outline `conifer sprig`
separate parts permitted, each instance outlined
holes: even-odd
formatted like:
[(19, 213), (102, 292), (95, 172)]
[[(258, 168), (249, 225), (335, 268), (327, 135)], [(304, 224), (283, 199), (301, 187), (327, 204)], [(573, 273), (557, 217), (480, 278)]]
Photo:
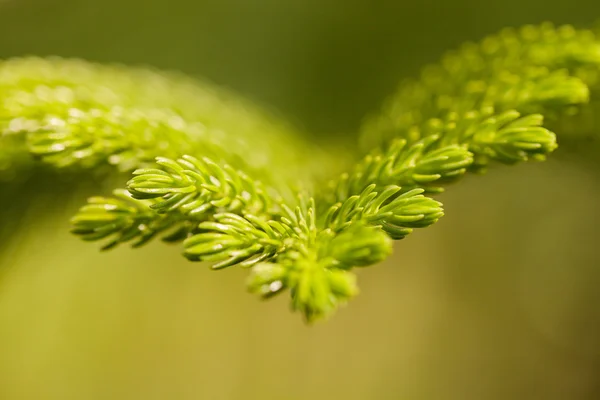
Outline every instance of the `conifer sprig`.
[(460, 178), (469, 170), (483, 172), (491, 161), (509, 164), (531, 160), (542, 160), (557, 147), (555, 134), (542, 126), (544, 117), (538, 113), (522, 117), (515, 109), (495, 115), (490, 108), (479, 112), (470, 112), (463, 115), (452, 113), (444, 119), (431, 119), (425, 126), (414, 131), (421, 139), (413, 142), (405, 138), (394, 139), (384, 151), (377, 149), (363, 159), (350, 174), (343, 174), (338, 180), (330, 182), (329, 196), (324, 200), (330, 203), (342, 200), (359, 193), (367, 185), (371, 184), (379, 188), (392, 184), (400, 185), (403, 191), (421, 188), (432, 195), (444, 191), (443, 186)]
[(73, 228), (72, 232), (87, 241), (107, 240), (102, 250), (107, 250), (113, 248), (119, 244), (131, 242), (133, 247), (138, 247), (146, 243), (156, 236), (167, 231), (172, 232), (164, 237), (165, 241), (174, 241), (184, 238), (190, 228), (178, 214), (167, 214), (159, 215), (150, 208), (156, 203), (152, 201), (142, 201), (134, 199), (126, 190), (115, 190), (112, 198), (106, 197), (91, 197), (88, 201), (71, 220)]
[(447, 53), (439, 64), (429, 66), (424, 69), (419, 80), (411, 80), (404, 82), (385, 104), (382, 112), (367, 119), (362, 129), (361, 138), (364, 148), (384, 145), (395, 137), (405, 137), (416, 140), (420, 137), (413, 132), (432, 118), (442, 118), (452, 112), (460, 114), (492, 107), (497, 113), (512, 109), (524, 113), (541, 113), (550, 118), (555, 118), (565, 113), (575, 112), (573, 107), (588, 103), (590, 88), (595, 89), (600, 83), (600, 43), (592, 31), (575, 29), (567, 25), (557, 28), (547, 22), (539, 26), (526, 26), (520, 29), (508, 28), (477, 43), (467, 43), (458, 50)]
[(374, 265), (390, 256), (393, 240), (403, 239), (415, 229), (430, 226), (443, 216), (442, 204), (431, 197), (468, 172), (484, 172), (492, 162), (507, 164), (543, 159), (557, 147), (555, 133), (543, 126), (545, 117), (556, 129), (558, 117), (577, 115), (600, 89), (600, 42), (591, 31), (547, 25), (506, 30), (446, 55), (439, 64), (425, 68), (419, 80), (404, 82), (379, 114), (366, 121), (360, 134), (365, 156), (336, 179), (336, 169), (343, 162), (325, 154), (286, 124), (235, 96), (180, 76), (141, 69), (101, 66), (74, 60), (26, 58), (0, 62), (0, 178), (38, 159), (59, 169), (99, 169), (112, 166), (134, 174), (124, 189), (115, 191), (112, 197), (91, 197), (72, 220), (74, 233), (87, 241), (103, 240), (105, 250), (127, 242), (137, 248), (158, 235), (171, 242), (182, 242), (183, 253), (189, 260), (210, 262), (215, 270), (235, 266), (250, 269), (247, 290), (265, 299), (289, 289), (292, 309), (300, 311), (309, 322), (327, 316), (358, 293), (354, 268)]
[[(112, 165), (125, 172), (151, 165), (156, 157), (176, 158), (186, 154), (198, 154), (249, 171), (259, 171), (262, 179), (277, 180), (310, 181), (321, 160), (319, 150), (307, 143), (293, 128), (245, 100), (205, 83), (201, 83), (178, 74), (157, 72), (148, 69), (99, 65), (77, 60), (54, 58), (18, 58), (0, 62), (0, 144), (3, 148), (11, 146), (4, 138), (19, 138), (32, 156), (56, 167), (97, 168), (102, 165)], [(314, 155), (309, 160), (301, 156), (308, 152)], [(282, 168), (277, 174), (272, 174), (273, 166)]]

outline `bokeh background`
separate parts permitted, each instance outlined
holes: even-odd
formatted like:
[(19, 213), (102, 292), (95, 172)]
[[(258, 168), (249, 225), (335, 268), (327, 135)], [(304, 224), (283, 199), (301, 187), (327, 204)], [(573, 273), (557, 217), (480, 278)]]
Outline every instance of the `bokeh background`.
[[(329, 321), (309, 327), (288, 310), (286, 297), (262, 303), (244, 292), (245, 271), (210, 272), (205, 265), (187, 263), (179, 254), (179, 249), (155, 243), (140, 250), (121, 249), (105, 254), (69, 235), (68, 219), (89, 193), (108, 193), (110, 183), (40, 172), (35, 178), (0, 186), (0, 400), (91, 399), (182, 399), (273, 399), (550, 400), (600, 399), (600, 234), (598, 138), (565, 139), (562, 148), (546, 163), (494, 169), (485, 177), (470, 177), (441, 196), (448, 214), (434, 227), (417, 233), (396, 245), (394, 258), (360, 273), (361, 295)], [(401, 79), (416, 74), (422, 65), (436, 60), (443, 51), (506, 27), (546, 21), (590, 27), (600, 16), (598, 0), (405, 0), (0, 0), (0, 58), (25, 55), (57, 55), (174, 69), (214, 81), (273, 108), (315, 136), (351, 142), (364, 115), (375, 110)]]

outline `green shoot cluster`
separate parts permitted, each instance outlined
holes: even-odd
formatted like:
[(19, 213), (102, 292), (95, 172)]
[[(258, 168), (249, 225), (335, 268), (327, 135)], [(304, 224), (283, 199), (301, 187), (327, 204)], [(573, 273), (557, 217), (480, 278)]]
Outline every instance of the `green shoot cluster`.
[(492, 162), (507, 164), (543, 159), (557, 147), (555, 134), (544, 126), (544, 117), (552, 122), (583, 111), (600, 84), (600, 42), (592, 31), (546, 25), (509, 29), (446, 55), (439, 64), (425, 68), (420, 78), (402, 84), (380, 113), (367, 119), (360, 132), (363, 156), (341, 174), (337, 172), (346, 161), (332, 157), (293, 128), (263, 110), (225, 91), (176, 74), (117, 66), (102, 66), (76, 60), (25, 58), (0, 62), (0, 176), (18, 179), (20, 171), (37, 162), (62, 170), (114, 170), (133, 174), (125, 186), (104, 197), (91, 197), (72, 219), (73, 233), (87, 241), (101, 241), (105, 250), (127, 242), (136, 248), (159, 236), (163, 241), (182, 243), (184, 256), (193, 261), (209, 261), (215, 270), (235, 266), (249, 269), (248, 290), (265, 299), (288, 290), (292, 309), (300, 311), (308, 322), (328, 316), (358, 293), (354, 269), (379, 263), (392, 253), (392, 241), (402, 239), (418, 228), (428, 227), (443, 216), (442, 204), (431, 197), (468, 172), (484, 172)]

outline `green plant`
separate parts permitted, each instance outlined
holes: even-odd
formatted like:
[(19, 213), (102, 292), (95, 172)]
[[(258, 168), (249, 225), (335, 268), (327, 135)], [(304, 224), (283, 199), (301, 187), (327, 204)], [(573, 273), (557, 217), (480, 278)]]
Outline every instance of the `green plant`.
[(88, 241), (103, 240), (105, 250), (126, 242), (138, 247), (158, 236), (168, 242), (183, 242), (184, 254), (191, 261), (210, 261), (216, 270), (236, 265), (251, 269), (247, 284), (251, 292), (266, 298), (290, 289), (292, 309), (300, 311), (308, 321), (326, 316), (358, 293), (353, 268), (372, 265), (386, 258), (392, 252), (392, 240), (402, 239), (415, 229), (430, 226), (443, 215), (442, 204), (431, 198), (468, 172), (483, 172), (492, 162), (511, 164), (531, 160), (542, 160), (557, 147), (555, 134), (543, 125), (545, 117), (551, 125), (578, 129), (573, 117), (590, 118), (590, 99), (600, 87), (600, 42), (592, 31), (546, 25), (509, 29), (446, 55), (439, 64), (425, 68), (420, 78), (403, 83), (379, 114), (367, 120), (361, 130), (357, 156), (333, 156), (283, 122), (231, 94), (178, 75), (117, 66), (102, 66), (76, 60), (24, 58), (0, 63), (0, 176), (16, 179), (37, 160), (63, 171), (118, 171), (134, 174), (123, 189), (116, 189), (111, 197), (92, 197), (72, 219), (73, 233)]

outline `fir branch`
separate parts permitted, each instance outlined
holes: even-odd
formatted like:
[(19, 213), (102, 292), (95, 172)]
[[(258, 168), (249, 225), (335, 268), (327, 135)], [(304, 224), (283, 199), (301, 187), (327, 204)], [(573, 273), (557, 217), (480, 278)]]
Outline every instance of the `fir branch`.
[[(0, 62), (0, 138), (20, 136), (29, 152), (37, 158), (56, 167), (98, 168), (101, 164), (108, 164), (127, 172), (150, 165), (156, 157), (176, 158), (186, 154), (200, 154), (245, 170), (260, 173), (262, 177), (279, 183), (286, 181), (310, 182), (319, 167), (320, 158), (319, 151), (304, 141), (294, 129), (240, 98), (204, 83), (200, 83), (180, 75), (154, 72), (148, 69), (98, 65), (78, 60), (23, 58)], [(273, 165), (282, 167), (278, 174), (272, 174)], [(302, 155), (311, 151), (314, 157), (306, 160)], [(10, 147), (0, 141), (3, 148)]]
[(556, 136), (542, 122), (578, 113), (600, 89), (600, 43), (592, 32), (545, 24), (539, 27), (526, 26), (519, 31), (509, 29), (445, 56), (439, 65), (427, 67), (419, 80), (404, 83), (378, 116), (365, 123), (361, 133), (366, 155), (345, 173), (325, 186), (323, 179), (338, 175), (333, 166), (343, 164), (339, 157), (323, 158), (323, 153), (294, 130), (237, 97), (179, 76), (140, 69), (101, 66), (74, 60), (17, 59), (0, 63), (0, 172), (13, 171), (32, 162), (30, 155), (57, 169), (98, 169), (107, 165), (133, 174), (125, 190), (116, 190), (113, 197), (92, 197), (72, 220), (74, 233), (87, 241), (105, 240), (104, 250), (125, 242), (137, 247), (162, 234), (165, 241), (183, 242), (183, 253), (189, 260), (210, 262), (215, 270), (235, 266), (250, 268), (247, 289), (265, 299), (289, 289), (292, 309), (301, 312), (308, 322), (327, 317), (359, 292), (352, 268), (373, 265), (390, 256), (393, 240), (403, 239), (415, 229), (430, 226), (443, 216), (442, 204), (428, 196), (442, 192), (445, 186), (471, 171), (482, 172), (493, 162), (508, 164), (543, 159), (556, 148)]
[[(283, 202), (280, 196), (276, 197), (273, 189), (269, 195), (260, 182), (253, 181), (245, 174), (226, 165), (222, 168), (207, 157), (199, 160), (191, 156), (184, 156), (176, 161), (161, 157), (157, 158), (156, 163), (159, 168), (139, 169), (133, 172), (134, 177), (128, 182), (128, 191), (116, 191), (116, 198), (90, 198), (87, 205), (83, 206), (73, 221), (76, 227), (73, 232), (85, 238), (95, 237), (96, 231), (103, 232), (109, 229), (111, 235), (118, 235), (123, 238), (110, 243), (105, 249), (111, 248), (139, 236), (141, 243), (145, 243), (162, 231), (174, 225), (180, 226), (178, 233), (167, 237), (168, 242), (181, 241), (196, 231), (198, 224), (226, 213), (244, 215), (249, 213), (267, 218), (272, 217), (275, 213), (272, 209), (273, 199)], [(107, 204), (118, 204), (119, 223), (115, 223), (115, 210)], [(110, 229), (102, 223), (109, 221)], [(124, 220), (123, 210), (128, 210)], [(127, 200), (127, 208), (123, 204), (123, 200)], [(200, 258), (191, 256), (188, 258), (200, 260)], [(134, 248), (139, 244), (135, 241)]]
[(268, 213), (272, 207), (272, 198), (277, 198), (274, 189), (269, 196), (261, 183), (250, 179), (247, 175), (225, 164), (223, 168), (205, 156), (202, 161), (187, 155), (175, 161), (162, 157), (157, 158), (156, 163), (163, 169), (140, 169), (133, 172), (134, 177), (128, 182), (128, 189), (134, 198), (141, 199), (160, 199), (150, 207), (160, 213), (164, 213), (177, 210), (190, 217), (201, 218), (218, 212), (249, 213), (257, 215)]
[(367, 119), (362, 129), (361, 136), (364, 148), (369, 148), (384, 145), (395, 137), (404, 137), (415, 140), (420, 138), (410, 130), (420, 127), (432, 118), (442, 118), (453, 112), (461, 114), (492, 107), (497, 113), (513, 109), (523, 113), (540, 113), (553, 118), (575, 110), (571, 107), (586, 104), (589, 98), (589, 88), (600, 85), (600, 44), (591, 30), (576, 30), (569, 25), (555, 28), (549, 23), (538, 26), (526, 26), (518, 30), (507, 28), (500, 33), (486, 38), (479, 43), (467, 43), (457, 51), (449, 52), (439, 64), (430, 66), (424, 69), (420, 80), (405, 82), (387, 102), (382, 113)]
[(140, 247), (156, 236), (168, 230), (173, 230), (170, 234), (165, 236), (165, 241), (174, 241), (185, 235), (190, 228), (176, 215), (158, 215), (150, 208), (156, 202), (135, 200), (126, 190), (114, 190), (114, 198), (100, 197), (91, 197), (88, 201), (71, 220), (73, 227), (72, 232), (87, 241), (108, 240), (102, 249), (108, 250), (122, 243), (133, 242), (132, 247)]
[(413, 228), (426, 227), (434, 223), (444, 214), (440, 203), (422, 195), (424, 189), (415, 189), (404, 192), (400, 186), (389, 186), (382, 189), (381, 193), (375, 192), (377, 184), (370, 184), (360, 194), (348, 197), (344, 202), (333, 205), (326, 214), (324, 226), (335, 232), (340, 232), (349, 227), (358, 224), (381, 227), (392, 239), (399, 240), (412, 232)]
[(483, 172), (491, 160), (507, 164), (513, 164), (521, 161), (542, 160), (557, 147), (555, 134), (542, 126), (543, 118), (539, 113), (522, 117), (514, 110), (494, 115), (490, 109), (482, 112), (469, 112), (462, 116), (451, 114), (445, 120), (432, 119), (422, 128), (413, 130), (421, 139), (411, 144), (409, 140), (402, 138), (394, 139), (385, 152), (377, 149), (363, 159), (350, 174), (344, 174), (337, 180), (331, 182), (329, 194), (325, 198), (326, 202), (333, 203), (360, 193), (367, 185), (372, 184), (381, 187), (392, 184), (401, 186), (403, 191), (422, 188), (429, 193), (435, 194), (444, 191), (443, 185), (455, 181), (464, 175), (468, 170)]

